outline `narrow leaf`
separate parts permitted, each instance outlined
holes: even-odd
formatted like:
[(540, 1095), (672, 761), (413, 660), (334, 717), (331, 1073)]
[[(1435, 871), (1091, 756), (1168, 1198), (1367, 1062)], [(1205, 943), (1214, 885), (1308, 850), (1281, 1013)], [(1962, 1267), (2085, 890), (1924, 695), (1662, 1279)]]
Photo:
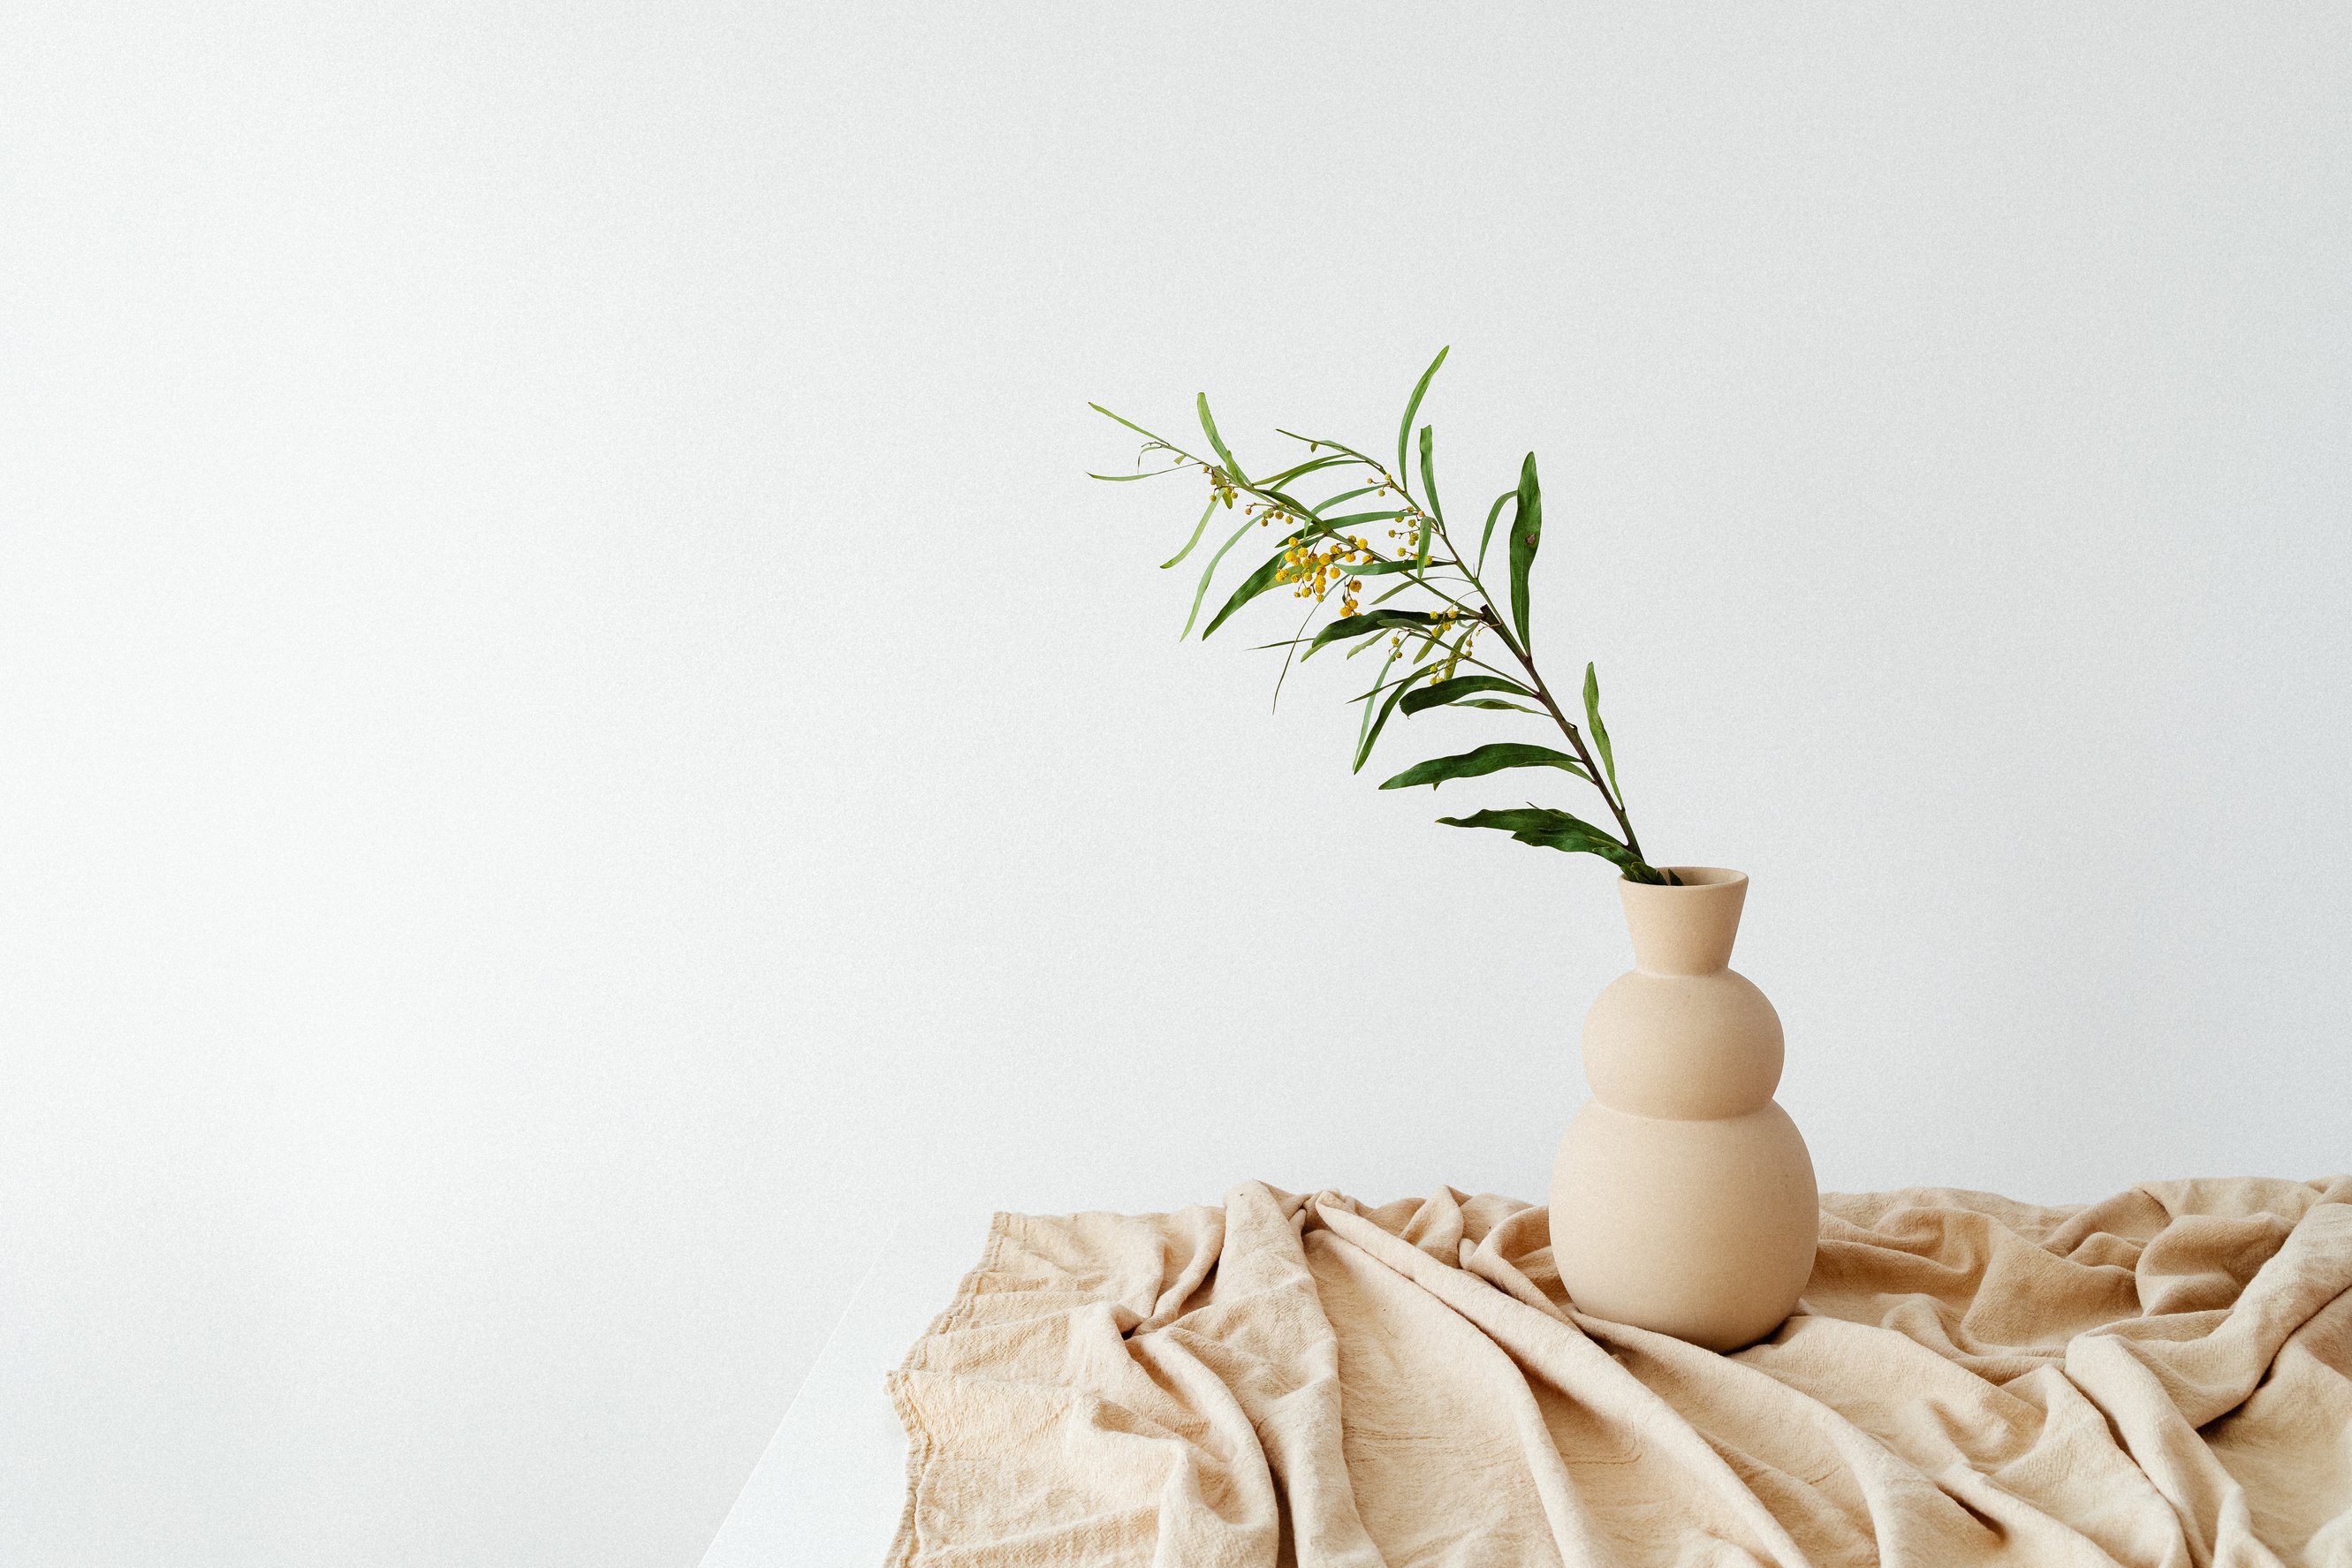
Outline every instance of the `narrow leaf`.
[(1419, 442), (1419, 456), (1425, 494), (1432, 517), (1424, 517), (1418, 530), (1415, 553), (1416, 565), (1425, 569), (1429, 560), (1434, 528), (1443, 522), (1442, 507), (1439, 503), (1434, 471), (1433, 446), (1433, 427), (1425, 425), (1421, 428)]
[(1509, 556), (1511, 571), (1510, 592), (1513, 616), (1522, 648), (1530, 649), (1528, 573), (1538, 547), (1542, 524), (1542, 508), (1534, 453), (1529, 452), (1525, 458), (1517, 496), (1517, 505), (1511, 530)]
[(1415, 611), (1375, 610), (1333, 620), (1319, 630), (1313, 643), (1315, 648), (1365, 632), (1385, 629), (1417, 630), (1432, 623), (1433, 617), (1427, 612)]
[(1361, 759), (1368, 754), (1376, 699), (1381, 690), (1389, 669), (1392, 667), (1399, 656), (1399, 652), (1392, 647), (1371, 690), (1368, 691), (1360, 700), (1363, 702), (1365, 709), (1360, 727), (1357, 770), (1360, 770)]
[(1568, 813), (1550, 809), (1531, 807), (1481, 810), (1465, 818), (1445, 820), (1445, 825), (1492, 829), (1510, 832), (1584, 831), (1601, 838), (1611, 837), (1603, 831)]
[(1269, 491), (1273, 491), (1298, 477), (1331, 465), (1349, 462), (1348, 458), (1337, 455), (1318, 457), (1284, 472), (1272, 478), (1261, 481), (1258, 487)]
[(1277, 427), (1277, 433), (1291, 439), (1308, 443), (1312, 446), (1328, 447), (1377, 470), (1381, 467), (1376, 460), (1341, 443), (1327, 438), (1312, 437)]
[(1593, 852), (1632, 873), (1633, 867), (1647, 870), (1624, 844), (1603, 831), (1566, 812), (1531, 807), (1501, 810), (1482, 810), (1466, 817), (1438, 819), (1441, 824), (1469, 828), (1486, 828), (1509, 832), (1517, 841), (1571, 852)]
[(1141, 426), (1116, 413), (1100, 404), (1089, 402), (1088, 406), (1107, 417), (1169, 450), (1188, 457), (1192, 455)]
[(1310, 509), (1309, 516), (1319, 517), (1323, 511), (1341, 502), (1371, 493), (1381, 487), (1377, 486), (1371, 486), (1343, 492), (1327, 498)]
[(1484, 562), (1499, 512), (1506, 502), (1513, 501), (1518, 493), (1515, 489), (1506, 491), (1497, 497), (1490, 507), (1482, 534), (1477, 563), (1473, 570), (1483, 571)]
[(1470, 675), (1456, 677), (1424, 687), (1413, 694), (1402, 706), (1408, 716), (1436, 706), (1455, 705), (1476, 694), (1487, 692), (1504, 692), (1532, 698), (1535, 694), (1518, 684), (1506, 678), (1489, 675)]
[(1210, 559), (1200, 580), (1188, 620), (1180, 634), (1180, 641), (1189, 635), (1217, 567), (1224, 555), (1244, 537), (1259, 525), (1254, 519), (1244, 523), (1231, 536)]
[(1218, 505), (1216, 495), (1213, 494), (1195, 528), (1184, 547), (1174, 557), (1161, 564), (1161, 570), (1171, 568), (1184, 559), (1195, 547), (1204, 533), (1206, 525)]
[(1278, 550), (1244, 580), (1203, 630), (1202, 635), (1203, 641), (1245, 603), (1274, 586), (1277, 575), (1285, 563), (1284, 552)]
[(1182, 471), (1183, 465), (1180, 465), (1147, 473), (1139, 473), (1121, 476), (1118, 475), (1107, 475), (1089, 472), (1087, 476), (1105, 482), (1132, 482), (1158, 477)]
[(1540, 717), (1547, 716), (1539, 710), (1502, 700), (1471, 699), (1452, 706), (1479, 709), (1517, 712)]
[(1269, 483), (1248, 486), (1254, 493), (1271, 498), (1288, 513), (1302, 518), (1311, 516), (1311, 509), (1305, 503)]
[(1413, 682), (1409, 677), (1392, 686), (1387, 700), (1361, 739), (1351, 771), (1360, 772), (1376, 743), (1379, 736), (1402, 697)]
[(1417, 563), (1410, 559), (1390, 560), (1382, 559), (1349, 566), (1345, 569), (1349, 575), (1359, 577), (1380, 576), (1417, 570)]
[(1430, 383), (1450, 350), (1450, 345), (1442, 348), (1420, 378), (1406, 406), (1397, 436), (1397, 457), (1395, 472), (1400, 484), (1405, 484), (1409, 470), (1407, 465), (1407, 447), (1414, 419)]
[(1610, 737), (1601, 716), (1596, 667), (1589, 662), (1583, 689), (1583, 700), (1590, 728), (1607, 775), (1612, 791), (1616, 793), (1621, 805), (1623, 794), (1618, 784)]
[(1490, 743), (1465, 753), (1432, 759), (1417, 765), (1383, 782), (1379, 788), (1386, 789), (1428, 785), (1433, 788), (1445, 780), (1478, 777), (1507, 769), (1532, 767), (1554, 767), (1584, 779), (1590, 777), (1572, 757), (1548, 747), (1517, 743)]
[(1439, 497), (1434, 471), (1433, 443), (1433, 426), (1425, 425), (1421, 428), (1419, 442), (1420, 466), (1429, 509), (1440, 525), (1444, 523), (1443, 509)]
[(1215, 426), (1206, 396), (1204, 392), (1196, 395), (1197, 408), (1201, 423), (1212, 445), (1223, 464), (1227, 475), (1237, 484), (1247, 485), (1249, 481), (1223, 442)]
[(1318, 527), (1327, 530), (1340, 528), (1360, 523), (1399, 519), (1408, 515), (1402, 511), (1375, 511), (1351, 514), (1337, 517), (1326, 518), (1318, 516), (1316, 520)]

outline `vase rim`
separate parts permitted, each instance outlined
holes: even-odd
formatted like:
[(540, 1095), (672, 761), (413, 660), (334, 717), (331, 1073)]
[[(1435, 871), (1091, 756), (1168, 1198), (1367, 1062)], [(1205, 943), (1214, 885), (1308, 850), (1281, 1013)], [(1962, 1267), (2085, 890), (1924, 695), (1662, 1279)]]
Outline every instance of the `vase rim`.
[[(1681, 879), (1680, 888), (1694, 888), (1737, 885), (1748, 882), (1747, 873), (1727, 868), (1703, 866), (1676, 865), (1658, 868), (1674, 873)], [(1636, 886), (1664, 894), (1671, 894), (1680, 890), (1674, 884), (1639, 883), (1621, 874), (1620, 882), (1629, 886)]]

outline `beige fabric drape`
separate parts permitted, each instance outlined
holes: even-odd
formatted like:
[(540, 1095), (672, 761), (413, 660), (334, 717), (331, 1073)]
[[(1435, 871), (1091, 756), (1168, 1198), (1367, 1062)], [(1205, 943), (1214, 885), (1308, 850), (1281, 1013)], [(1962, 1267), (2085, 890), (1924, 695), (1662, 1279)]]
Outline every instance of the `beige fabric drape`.
[(1954, 1189), (1824, 1197), (1820, 1257), (1800, 1312), (1773, 1339), (1727, 1358), (1575, 1313), (1550, 1267), (1545, 1209), (1454, 1191), (1371, 1209), (1329, 1191), (1305, 1198), (1249, 1183), (1223, 1204), (1160, 1216), (996, 1217), (980, 1264), (891, 1382), (910, 1440), (908, 1497), (892, 1568), (1150, 1563), (1161, 1568), (1462, 1568), (1550, 1564), (1934, 1564), (2352, 1565), (2352, 1177), (2326, 1182), (2240, 1179), (2149, 1184), (2083, 1208), (2043, 1208)]

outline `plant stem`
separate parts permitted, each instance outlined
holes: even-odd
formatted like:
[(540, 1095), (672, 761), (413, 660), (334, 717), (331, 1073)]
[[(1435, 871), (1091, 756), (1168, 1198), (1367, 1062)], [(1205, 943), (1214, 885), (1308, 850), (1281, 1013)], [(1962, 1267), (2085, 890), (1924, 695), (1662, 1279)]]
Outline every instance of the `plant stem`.
[(1429, 591), (1467, 612), (1495, 632), (1523, 669), (1538, 698), (1561, 731), (1618, 824), (1628, 850), (1642, 865), (1648, 866), (1627, 811), (1588, 748), (1579, 727), (1567, 718), (1544, 681), (1530, 654), (1509, 632), (1493, 608), (1492, 597), (1475, 570), (1460, 559), (1443, 523), (1423, 508), (1403, 479), (1391, 474), (1382, 465), (1361, 458), (1403, 497), (1406, 509), (1428, 526), (1434, 538), (1444, 545), (1445, 563), (1461, 572), (1480, 601), (1475, 609), (1427, 583), (1422, 569), (1402, 574)]
[(1623, 833), (1626, 845), (1637, 860), (1647, 865), (1631, 821), (1620, 800), (1608, 786), (1605, 774), (1591, 756), (1579, 728), (1568, 720), (1549, 690), (1528, 653), (1518, 644), (1488, 604), (1481, 607), (1480, 616), (1496, 632), (1524, 669), (1540, 702), (1555, 720), (1606, 802)]

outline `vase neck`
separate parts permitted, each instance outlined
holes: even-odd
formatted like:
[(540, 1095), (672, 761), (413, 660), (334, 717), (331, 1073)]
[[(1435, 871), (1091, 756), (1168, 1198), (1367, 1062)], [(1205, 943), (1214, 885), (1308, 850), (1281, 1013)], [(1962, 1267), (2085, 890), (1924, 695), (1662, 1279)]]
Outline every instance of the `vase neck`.
[(1717, 973), (1727, 967), (1738, 932), (1748, 885), (1746, 874), (1719, 868), (1673, 867), (1682, 885), (1655, 885), (1621, 880), (1619, 885), (1639, 970), (1651, 974), (1693, 976)]

